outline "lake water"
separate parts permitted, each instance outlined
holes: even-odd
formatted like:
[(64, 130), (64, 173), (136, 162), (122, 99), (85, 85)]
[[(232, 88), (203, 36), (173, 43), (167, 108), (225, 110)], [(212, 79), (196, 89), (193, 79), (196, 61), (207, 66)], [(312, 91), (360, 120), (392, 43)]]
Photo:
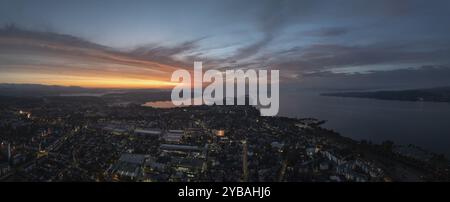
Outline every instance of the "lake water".
[(414, 144), (439, 153), (443, 153), (450, 157), (450, 103), (417, 102), (397, 101), (393, 101), (359, 98), (351, 98), (320, 96), (318, 93), (300, 93), (291, 92), (280, 94), (280, 111), (278, 115), (292, 117), (312, 117), (328, 121), (323, 126), (327, 128), (333, 129), (343, 135), (356, 140), (364, 139), (379, 143), (385, 140), (390, 140), (400, 144)]
[[(321, 96), (317, 93), (307, 92), (296, 92), (280, 92), (280, 110), (279, 115), (283, 116), (299, 118), (311, 117), (327, 121), (324, 125), (324, 127), (335, 130), (344, 136), (357, 140), (365, 139), (377, 143), (387, 140), (391, 140), (398, 144), (412, 144), (420, 146), (434, 152), (443, 153), (450, 157), (450, 103), (417, 102), (393, 101), (359, 98), (348, 98)], [(161, 102), (147, 103), (146, 106), (161, 107), (167, 108), (174, 106), (170, 102)]]

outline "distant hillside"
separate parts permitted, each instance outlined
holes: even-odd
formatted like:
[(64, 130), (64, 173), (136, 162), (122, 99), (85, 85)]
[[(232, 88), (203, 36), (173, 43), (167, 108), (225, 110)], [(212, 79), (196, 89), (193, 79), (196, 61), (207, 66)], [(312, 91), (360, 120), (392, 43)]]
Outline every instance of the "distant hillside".
[(127, 92), (107, 93), (109, 94), (102, 95), (101, 98), (108, 101), (109, 102), (128, 102), (139, 103), (144, 104), (142, 103), (153, 101), (167, 101), (171, 99), (171, 91), (155, 90), (150, 90), (152, 89), (148, 90), (134, 90)]
[(55, 96), (63, 94), (82, 93), (91, 93), (100, 92), (100, 89), (89, 89), (76, 86), (58, 86), (50, 85), (28, 84), (0, 84), (0, 95), (4, 96), (25, 97), (32, 97), (51, 96)]
[(118, 103), (130, 103), (141, 104), (152, 101), (163, 101), (170, 100), (171, 92), (167, 90), (147, 89), (94, 89), (75, 86), (56, 86), (33, 84), (0, 84), (0, 106), (5, 105), (11, 105), (15, 103), (36, 103), (41, 102), (44, 100), (57, 103), (78, 102), (83, 102), (88, 101), (98, 103), (107, 103), (111, 104)]
[(54, 96), (66, 93), (85, 93), (94, 90), (79, 87), (75, 86), (53, 86), (34, 84), (0, 84), (0, 95), (4, 96), (25, 97), (31, 97), (50, 96)]
[(385, 100), (413, 101), (418, 101), (441, 102), (450, 102), (450, 87), (436, 87), (438, 88), (418, 89), (403, 90), (393, 91), (386, 91), (364, 92), (351, 92), (329, 93), (325, 93), (321, 95), (325, 96), (349, 97), (360, 98), (369, 98)]

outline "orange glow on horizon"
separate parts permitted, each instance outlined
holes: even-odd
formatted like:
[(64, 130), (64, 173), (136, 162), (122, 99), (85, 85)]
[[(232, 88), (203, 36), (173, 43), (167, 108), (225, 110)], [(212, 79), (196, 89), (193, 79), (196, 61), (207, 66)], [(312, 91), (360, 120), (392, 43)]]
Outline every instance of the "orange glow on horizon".
[[(8, 71), (1, 71), (0, 76), (0, 83), (31, 84), (53, 85), (64, 86), (77, 86), (87, 88), (108, 88), (131, 89), (142, 89), (149, 88), (168, 89), (178, 84), (170, 81), (170, 76), (172, 72), (180, 68), (155, 61), (148, 60), (140, 58), (126, 52), (114, 51), (109, 49), (86, 47), (38, 39), (23, 37), (0, 36), (0, 46), (4, 45), (16, 47), (29, 47), (33, 48), (33, 52), (17, 53), (13, 52), (9, 53), (14, 57), (15, 62), (1, 66)], [(22, 59), (28, 57), (32, 58), (30, 60)]]
[(146, 79), (130, 78), (106, 77), (84, 76), (56, 75), (46, 74), (4, 74), (0, 75), (0, 79), (2, 77), (9, 78), (10, 81), (6, 83), (21, 83), (40, 84), (47, 85), (70, 86), (78, 86), (88, 88), (110, 88), (133, 89), (158, 88), (171, 88), (178, 84), (173, 82), (167, 81), (157, 78)]
[(104, 80), (90, 81), (86, 81), (75, 83), (69, 83), (71, 82), (58, 84), (58, 85), (69, 86), (77, 86), (89, 88), (121, 88), (125, 89), (130, 88), (136, 89), (145, 88), (170, 88), (176, 85), (176, 84), (168, 82), (163, 81), (149, 80), (142, 80), (122, 79), (102, 79)]

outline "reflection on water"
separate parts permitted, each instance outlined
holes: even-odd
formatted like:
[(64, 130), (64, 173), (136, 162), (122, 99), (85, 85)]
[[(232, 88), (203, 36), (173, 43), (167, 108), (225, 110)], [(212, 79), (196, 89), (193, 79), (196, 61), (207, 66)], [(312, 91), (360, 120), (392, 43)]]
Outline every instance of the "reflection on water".
[[(184, 107), (187, 105), (182, 105), (178, 106), (174, 105), (172, 101), (153, 101), (151, 102), (147, 102), (142, 105), (143, 106), (158, 108), (169, 108), (180, 107)], [(192, 104), (196, 102), (202, 101), (202, 103), (210, 103), (211, 106), (213, 102), (214, 104), (214, 100), (212, 99), (204, 99), (200, 97), (199, 99), (198, 97), (196, 98), (190, 99)], [(225, 98), (225, 101), (223, 102), (227, 103), (228, 102), (230, 98)], [(249, 99), (251, 100), (250, 97)]]
[(144, 104), (142, 106), (158, 108), (172, 108), (177, 107), (170, 101), (157, 101), (153, 102), (147, 102)]
[[(147, 102), (142, 105), (142, 106), (158, 108), (168, 108), (181, 107), (185, 107), (185, 105), (183, 105), (177, 106), (172, 103), (172, 101), (153, 101), (151, 102)], [(194, 101), (199, 100), (201, 100), (201, 98), (193, 98), (192, 100), (191, 98), (191, 103), (194, 103)]]

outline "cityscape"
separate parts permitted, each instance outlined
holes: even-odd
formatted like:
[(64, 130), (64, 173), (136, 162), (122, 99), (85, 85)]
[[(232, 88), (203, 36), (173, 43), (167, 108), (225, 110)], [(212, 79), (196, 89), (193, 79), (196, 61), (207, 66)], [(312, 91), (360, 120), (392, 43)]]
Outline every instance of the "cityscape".
[[(414, 152), (419, 149), (397, 146), (392, 143), (372, 144), (368, 142), (359, 142), (341, 136), (336, 132), (321, 127), (322, 121), (312, 118), (299, 119), (280, 117), (263, 117), (255, 107), (249, 105), (239, 106), (197, 106), (166, 108), (158, 108), (141, 105), (137, 101), (124, 104), (124, 99), (116, 99), (120, 94), (116, 94), (114, 100), (102, 99), (106, 96), (96, 97), (52, 97), (29, 99), (22, 103), (23, 98), (11, 98), (2, 102), (0, 125), (2, 133), (1, 152), (1, 181), (42, 181), (46, 182), (69, 181), (92, 181), (183, 182), (302, 182), (345, 182), (440, 181), (449, 179), (448, 160), (440, 155)], [(154, 92), (164, 97), (165, 92)]]
[[(450, 74), (450, 0), (423, 1), (419, 0), (347, 0), (343, 1), (313, 0), (99, 0), (88, 1), (24, 0), (0, 0), (0, 182), (156, 182), (178, 182), (173, 187), (186, 182), (185, 193), (196, 184), (213, 182), (211, 187), (224, 182), (258, 185), (259, 193), (281, 193), (269, 188), (291, 182), (332, 182), (339, 185), (363, 182), (450, 182)], [(202, 190), (212, 196), (218, 190)]]

